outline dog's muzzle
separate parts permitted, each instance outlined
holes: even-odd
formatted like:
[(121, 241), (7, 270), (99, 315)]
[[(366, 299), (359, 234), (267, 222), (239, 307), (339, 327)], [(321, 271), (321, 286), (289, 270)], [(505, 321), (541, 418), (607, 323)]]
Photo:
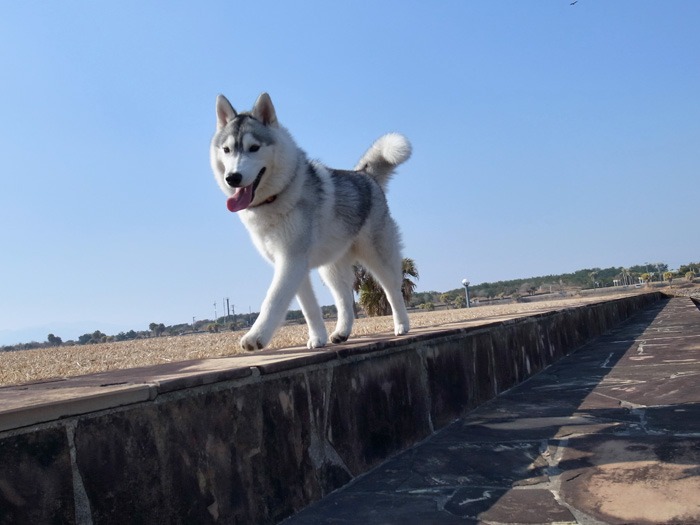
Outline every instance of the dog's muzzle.
[(252, 184), (241, 188), (240, 184), (243, 176), (237, 172), (231, 173), (227, 175), (225, 180), (229, 186), (236, 188), (235, 194), (228, 198), (227, 203), (227, 208), (232, 212), (242, 211), (250, 206), (255, 197), (255, 192), (267, 168), (263, 167)]
[[(225, 179), (226, 183), (230, 186), (235, 188), (240, 187), (242, 179), (242, 174), (238, 172), (234, 172), (228, 174)], [(253, 183), (253, 187), (256, 188), (266, 170), (266, 167), (263, 167), (258, 174), (254, 182)]]
[(241, 174), (237, 172), (233, 172), (233, 173), (228, 174), (225, 179), (227, 184), (232, 187), (239, 187), (242, 179), (242, 174)]

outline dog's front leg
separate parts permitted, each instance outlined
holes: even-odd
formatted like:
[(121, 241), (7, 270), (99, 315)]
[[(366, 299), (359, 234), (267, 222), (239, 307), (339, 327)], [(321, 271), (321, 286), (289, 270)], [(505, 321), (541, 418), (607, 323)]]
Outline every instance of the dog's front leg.
[(307, 348), (311, 349), (325, 346), (328, 340), (328, 336), (321, 312), (321, 309), (314, 293), (309, 274), (307, 273), (300, 286), (297, 295), (297, 299), (300, 305), (308, 326), (309, 334), (309, 338), (307, 342)]
[(249, 332), (241, 338), (240, 345), (244, 350), (252, 351), (264, 348), (270, 341), (276, 330), (284, 319), (291, 302), (297, 292), (302, 281), (309, 273), (308, 264), (305, 260), (297, 261), (283, 259), (278, 264), (276, 262), (273, 280), (261, 307), (260, 314)]

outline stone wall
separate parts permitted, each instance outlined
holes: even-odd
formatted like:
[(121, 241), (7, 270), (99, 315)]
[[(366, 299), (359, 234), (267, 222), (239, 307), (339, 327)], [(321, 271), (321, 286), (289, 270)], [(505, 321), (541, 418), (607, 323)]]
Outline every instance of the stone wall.
[(367, 344), (340, 346), (305, 360), (256, 366), (240, 378), (158, 392), (151, 400), (0, 432), (0, 524), (11, 523), (261, 523), (275, 524), (434, 432), (473, 408), (531, 376), (569, 352), (663, 297), (657, 292), (473, 327), (453, 328)]

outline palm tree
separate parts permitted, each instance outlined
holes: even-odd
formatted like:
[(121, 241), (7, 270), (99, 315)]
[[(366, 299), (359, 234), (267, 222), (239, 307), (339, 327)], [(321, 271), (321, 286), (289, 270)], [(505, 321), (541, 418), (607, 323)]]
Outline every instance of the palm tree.
[[(369, 317), (378, 316), (391, 314), (391, 308), (385, 294), (383, 289), (362, 265), (354, 265), (355, 279), (353, 286), (353, 290), (359, 294), (359, 302)], [(404, 301), (407, 305), (415, 291), (416, 283), (409, 278), (412, 277), (417, 279), (419, 276), (414, 260), (409, 258), (402, 259), (402, 273), (403, 277), (401, 290)]]
[(592, 283), (593, 287), (597, 287), (598, 285), (597, 279), (599, 274), (599, 272), (597, 271), (593, 271), (589, 273), (589, 277)]
[(411, 298), (416, 288), (417, 284), (408, 277), (419, 279), (419, 274), (414, 260), (410, 258), (402, 258), (402, 273), (403, 277), (402, 284), (402, 293), (405, 304), (409, 304)]
[(627, 285), (632, 283), (630, 269), (628, 268), (621, 268), (620, 276), (621, 278), (622, 284), (626, 286)]
[(359, 271), (356, 274), (356, 286), (355, 290), (359, 296), (359, 303), (365, 311), (369, 317), (388, 315), (392, 312), (390, 306), (382, 288), (368, 272), (363, 267), (358, 267)]

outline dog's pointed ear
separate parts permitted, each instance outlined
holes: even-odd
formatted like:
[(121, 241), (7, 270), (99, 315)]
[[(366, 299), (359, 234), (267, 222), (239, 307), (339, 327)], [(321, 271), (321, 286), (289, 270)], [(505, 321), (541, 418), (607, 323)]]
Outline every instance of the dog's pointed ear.
[(234, 119), (237, 115), (235, 110), (225, 96), (221, 94), (217, 96), (216, 103), (217, 126), (217, 130), (221, 130), (230, 121)]
[(265, 91), (258, 97), (251, 114), (266, 125), (277, 125), (277, 120), (275, 110), (270, 97)]

